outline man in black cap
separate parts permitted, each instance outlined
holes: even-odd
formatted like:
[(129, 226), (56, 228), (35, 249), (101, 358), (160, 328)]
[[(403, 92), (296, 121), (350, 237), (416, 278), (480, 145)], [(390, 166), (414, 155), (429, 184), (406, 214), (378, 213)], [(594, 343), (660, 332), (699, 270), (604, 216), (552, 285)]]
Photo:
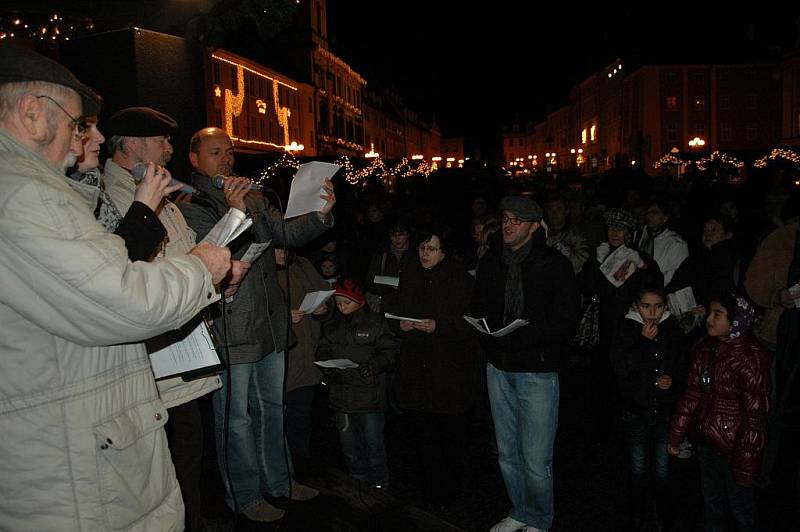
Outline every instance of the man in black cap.
[(183, 526), (183, 507), (163, 428), (168, 416), (157, 390), (142, 340), (179, 327), (214, 300), (215, 287), (230, 269), (230, 251), (206, 245), (195, 247), (190, 254), (152, 263), (130, 262), (122, 239), (107, 232), (96, 220), (85, 199), (66, 183), (65, 171), (82, 151), (83, 115), (97, 115), (101, 100), (61, 65), (34, 52), (6, 45), (0, 47), (0, 220), (0, 320), (4, 327), (0, 341), (0, 468), (3, 495), (0, 499), (0, 522), (6, 530), (177, 530)]
[(579, 317), (578, 289), (570, 263), (560, 252), (546, 245), (546, 235), (541, 223), (543, 211), (539, 205), (524, 196), (507, 196), (501, 201), (502, 245), (491, 246), (482, 259), (477, 271), (471, 311), (475, 317), (484, 318), (492, 330), (497, 330), (519, 319), (528, 320), (527, 324), (502, 337), (480, 335), (488, 356), (487, 383), (498, 445), (500, 468), (513, 506), (508, 517), (492, 527), (491, 532), (542, 531), (550, 528), (553, 516), (552, 454), (558, 415), (559, 393), (558, 366)]
[(165, 172), (164, 167), (170, 162), (173, 152), (170, 137), (177, 131), (178, 125), (170, 116), (149, 107), (131, 107), (119, 111), (109, 118), (105, 126), (108, 139), (106, 145), (111, 157), (106, 163), (104, 171), (104, 179), (106, 186), (106, 191), (121, 212), (125, 214), (133, 201), (136, 183), (130, 171), (139, 163), (153, 163), (159, 167), (157, 171)]

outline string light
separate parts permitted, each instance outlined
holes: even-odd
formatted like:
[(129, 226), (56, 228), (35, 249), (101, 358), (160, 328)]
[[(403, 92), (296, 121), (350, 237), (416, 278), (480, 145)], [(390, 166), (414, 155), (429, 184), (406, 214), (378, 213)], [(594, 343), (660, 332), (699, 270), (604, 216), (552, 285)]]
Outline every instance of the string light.
[(800, 156), (792, 150), (780, 148), (776, 148), (771, 151), (770, 154), (754, 162), (754, 167), (759, 168), (765, 168), (769, 162), (778, 159), (783, 159), (795, 164), (800, 164)]
[(662, 166), (668, 165), (685, 166), (689, 163), (684, 160), (679, 158), (673, 154), (667, 153), (654, 163), (654, 168), (658, 169)]
[(719, 163), (732, 166), (737, 169), (741, 169), (745, 166), (744, 163), (729, 155), (715, 150), (708, 158), (703, 158), (697, 161), (697, 166), (700, 171), (705, 171), (711, 163), (719, 162)]

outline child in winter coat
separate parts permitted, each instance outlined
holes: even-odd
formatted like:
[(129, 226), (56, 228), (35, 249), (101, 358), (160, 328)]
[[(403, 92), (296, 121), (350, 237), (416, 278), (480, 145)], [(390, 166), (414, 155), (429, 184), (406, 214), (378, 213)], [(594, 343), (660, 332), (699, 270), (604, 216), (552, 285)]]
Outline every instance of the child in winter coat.
[(353, 477), (377, 488), (385, 487), (388, 479), (384, 443), (384, 412), (387, 406), (386, 381), (385, 373), (393, 367), (398, 345), (384, 317), (371, 311), (366, 305), (363, 290), (350, 279), (336, 284), (334, 298), (339, 312), (323, 326), (323, 333), (317, 352), (317, 360), (348, 359), (357, 364), (357, 368), (335, 369), (325, 378), (330, 390), (329, 401), (334, 412), (342, 449), (346, 463)]
[(770, 363), (769, 355), (751, 334), (754, 316), (753, 307), (743, 298), (730, 294), (711, 299), (706, 325), (708, 336), (697, 343), (692, 350), (693, 357), (687, 391), (679, 401), (671, 422), (668, 450), (672, 455), (678, 452), (677, 446), (686, 434), (699, 443), (698, 453), (705, 510), (706, 530), (725, 530), (729, 512), (733, 516), (739, 531), (753, 531), (759, 528), (752, 484), (760, 469), (761, 455), (765, 442), (768, 407), (768, 390)]
[(620, 326), (614, 340), (610, 355), (611, 362), (617, 376), (620, 393), (623, 400), (622, 417), (631, 460), (633, 517), (636, 526), (644, 526), (648, 496), (648, 473), (652, 467), (655, 477), (650, 485), (655, 498), (658, 519), (663, 523), (671, 518), (667, 491), (668, 467), (667, 440), (669, 419), (679, 398), (686, 387), (689, 355), (685, 336), (675, 319), (667, 309), (664, 291), (660, 285), (645, 285), (638, 290), (636, 300)]

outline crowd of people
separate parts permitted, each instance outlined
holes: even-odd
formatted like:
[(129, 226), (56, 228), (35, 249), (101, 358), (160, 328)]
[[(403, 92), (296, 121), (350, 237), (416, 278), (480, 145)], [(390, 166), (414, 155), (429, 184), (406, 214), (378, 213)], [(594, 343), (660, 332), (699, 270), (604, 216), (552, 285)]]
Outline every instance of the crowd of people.
[[(780, 185), (769, 192), (781, 199), (757, 231), (744, 229), (735, 201), (709, 202), (702, 213), (688, 213), (669, 193), (605, 195), (595, 190), (510, 191), (472, 197), (471, 221), (416, 207), (412, 198), (366, 196), (347, 212), (338, 205), (331, 178), (320, 189), (321, 210), (285, 221), (276, 203), (235, 174), (235, 147), (225, 131), (211, 126), (193, 133), (188, 148), (192, 174), (177, 183), (167, 169), (179, 123), (149, 106), (120, 109), (100, 124), (101, 99), (60, 64), (26, 49), (0, 46), (0, 239), (0, 312), (6, 329), (1, 339), (0, 438), (0, 528), (12, 530), (204, 530), (201, 488), (204, 452), (214, 452), (228, 508), (255, 522), (278, 522), (285, 514), (271, 499), (311, 500), (319, 491), (301, 481), (310, 463), (314, 399), (323, 381), (348, 474), (369, 489), (386, 490), (391, 481), (384, 438), (386, 415), (403, 415), (414, 434), (415, 476), (429, 501), (446, 506), (458, 498), (471, 419), (490, 419), (500, 470), (512, 508), (491, 532), (547, 531), (554, 519), (553, 461), (562, 377), (573, 365), (585, 363), (591, 378), (587, 418), (597, 436), (624, 434), (630, 463), (630, 508), (623, 522), (634, 530), (672, 530), (675, 512), (669, 481), (672, 462), (697, 453), (708, 530), (759, 530), (755, 488), (767, 483), (780, 435), (774, 430), (797, 416), (795, 379), (800, 348), (800, 194)], [(223, 366), (205, 374), (154, 379), (148, 354), (197, 327), (209, 329)], [(202, 240), (230, 214), (252, 218), (253, 225), (224, 248)], [(332, 299), (301, 311), (306, 293), (332, 290)], [(256, 260), (248, 253), (258, 243), (270, 247)]]

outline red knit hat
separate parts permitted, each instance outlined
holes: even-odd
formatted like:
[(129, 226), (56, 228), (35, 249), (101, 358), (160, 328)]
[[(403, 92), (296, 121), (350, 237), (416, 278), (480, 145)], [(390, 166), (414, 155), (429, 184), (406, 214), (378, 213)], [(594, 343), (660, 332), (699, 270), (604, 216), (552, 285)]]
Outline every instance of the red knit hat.
[(338, 282), (335, 287), (335, 296), (343, 296), (361, 305), (365, 304), (365, 297), (361, 288), (348, 278), (342, 282)]

